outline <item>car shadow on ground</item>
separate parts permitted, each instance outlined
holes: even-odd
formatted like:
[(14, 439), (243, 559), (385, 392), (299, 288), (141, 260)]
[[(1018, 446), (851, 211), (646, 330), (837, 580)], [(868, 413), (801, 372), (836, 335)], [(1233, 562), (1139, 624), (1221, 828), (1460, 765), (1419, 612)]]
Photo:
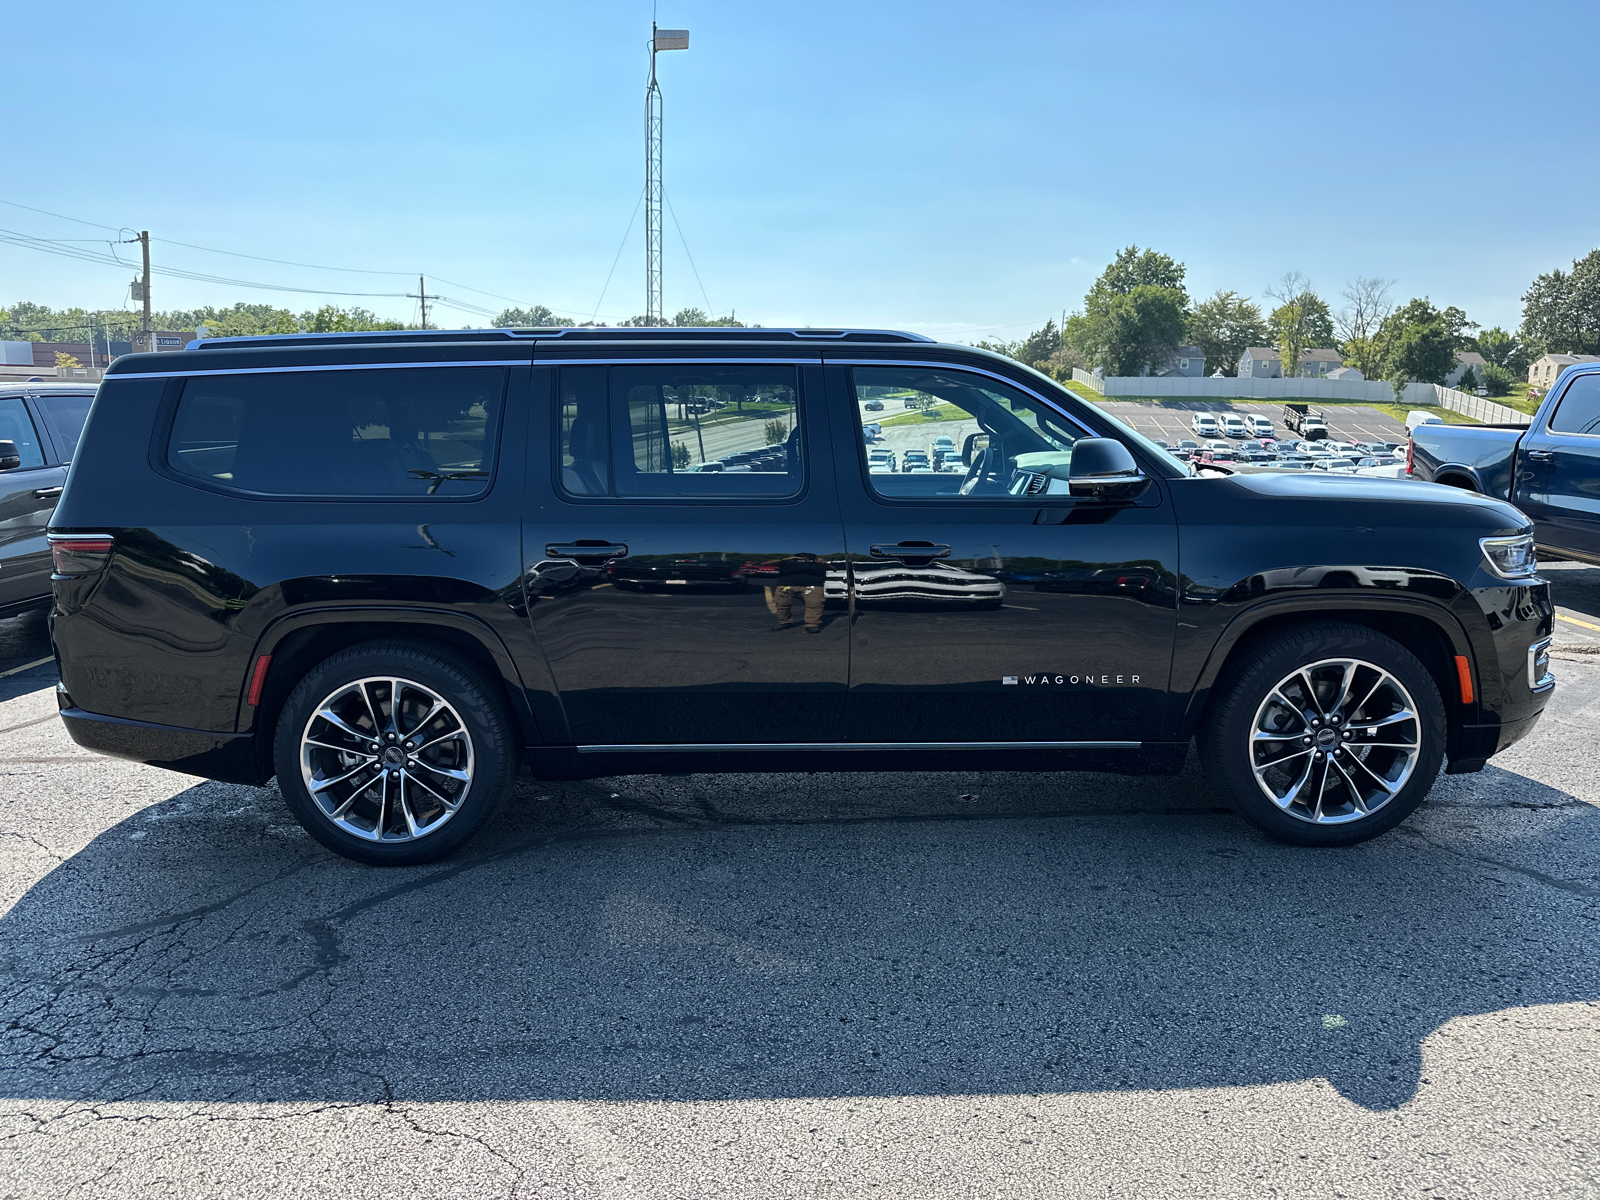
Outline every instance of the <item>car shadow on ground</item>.
[(0, 922), (5, 969), (3, 1095), (92, 1101), (594, 1099), (710, 1100), (805, 1096), (1074, 1092), (1264, 1084), (1321, 1077), (1368, 1109), (1399, 1106), (1423, 1083), (1422, 1041), (1455, 1016), (1600, 998), (1596, 862), (1600, 812), (1568, 795), (1502, 770), (1442, 780), (1431, 805), (1395, 834), (1347, 851), (1309, 851), (1266, 842), (1217, 804), (1192, 766), (1176, 780), (1080, 775), (656, 776), (518, 787), (515, 799), (461, 857), (428, 868), (376, 871), (331, 856), (294, 826), (276, 791), (203, 782), (114, 826), (50, 872)]

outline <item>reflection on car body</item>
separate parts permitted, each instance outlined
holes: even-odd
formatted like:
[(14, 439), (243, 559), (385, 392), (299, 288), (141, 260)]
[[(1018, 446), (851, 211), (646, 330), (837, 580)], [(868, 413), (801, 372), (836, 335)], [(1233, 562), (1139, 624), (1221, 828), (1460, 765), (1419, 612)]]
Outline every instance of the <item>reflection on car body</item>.
[[(861, 562), (854, 564), (855, 594), (857, 604), (880, 602), (915, 602), (943, 607), (998, 608), (1006, 595), (1006, 585), (991, 574), (983, 574), (942, 563), (912, 566), (896, 561), (887, 563)], [(842, 564), (829, 564), (824, 594), (829, 601), (845, 601), (848, 595), (847, 573)]]
[(711, 586), (741, 590), (745, 587), (745, 575), (741, 562), (730, 562), (722, 553), (684, 556), (633, 556), (608, 563), (604, 571), (612, 583), (621, 590), (638, 590), (648, 588), (678, 589), (699, 586)]

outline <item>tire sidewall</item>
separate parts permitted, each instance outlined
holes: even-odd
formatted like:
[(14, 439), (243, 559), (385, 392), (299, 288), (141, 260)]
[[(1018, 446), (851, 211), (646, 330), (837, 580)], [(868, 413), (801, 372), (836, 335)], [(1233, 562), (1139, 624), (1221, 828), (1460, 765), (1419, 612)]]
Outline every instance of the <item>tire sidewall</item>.
[[(474, 672), (431, 648), (402, 644), (358, 646), (334, 656), (312, 669), (294, 689), (279, 715), (274, 741), (274, 763), (282, 796), (302, 827), (324, 846), (348, 858), (373, 865), (408, 865), (432, 861), (448, 854), (468, 838), (493, 814), (511, 784), (516, 762), (510, 722), (493, 691)], [(347, 832), (329, 820), (309, 794), (302, 778), (300, 759), (301, 736), (315, 706), (343, 685), (362, 678), (389, 675), (408, 680), (434, 690), (454, 707), (471, 734), (474, 776), (457, 812), (436, 832), (410, 842), (376, 843)]]
[[(1309, 846), (1347, 846), (1378, 836), (1404, 821), (1421, 803), (1434, 784), (1443, 762), (1446, 737), (1445, 708), (1434, 679), (1412, 653), (1385, 635), (1358, 626), (1327, 625), (1308, 628), (1267, 642), (1225, 686), (1217, 712), (1202, 738), (1201, 753), (1208, 774), (1230, 794), (1242, 816), (1278, 840)], [(1371, 817), (1338, 825), (1316, 825), (1285, 813), (1263, 794), (1252, 770), (1250, 740), (1257, 711), (1271, 689), (1298, 667), (1331, 658), (1356, 658), (1387, 670), (1408, 690), (1415, 706), (1422, 743), (1415, 768), (1405, 786)]]

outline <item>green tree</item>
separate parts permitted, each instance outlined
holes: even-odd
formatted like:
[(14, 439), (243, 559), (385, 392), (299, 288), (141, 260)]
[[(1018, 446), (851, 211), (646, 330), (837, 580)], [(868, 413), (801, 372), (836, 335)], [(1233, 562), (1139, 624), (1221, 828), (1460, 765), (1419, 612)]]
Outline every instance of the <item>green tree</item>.
[(666, 324), (676, 328), (711, 327), (729, 327), (744, 328), (744, 324), (731, 315), (727, 317), (713, 318), (700, 309), (691, 307), (680, 310)]
[(1477, 340), (1467, 331), (1479, 329), (1477, 323), (1470, 321), (1464, 311), (1453, 305), (1441, 310), (1432, 305), (1429, 298), (1412, 299), (1394, 311), (1389, 320), (1396, 331), (1402, 331), (1409, 326), (1436, 322), (1444, 329), (1450, 340), (1453, 351), (1474, 350), (1478, 348)]
[(80, 368), (83, 364), (73, 355), (65, 352), (57, 351), (55, 355), (55, 365), (58, 369), (63, 368)]
[(569, 327), (574, 324), (573, 320), (558, 315), (541, 303), (528, 308), (511, 307), (504, 310), (491, 321), (491, 328), (534, 328)]
[(1185, 265), (1155, 250), (1140, 250), (1136, 245), (1119, 252), (1086, 294), (1083, 311), (1072, 315), (1067, 322), (1064, 339), (1082, 358), (1116, 374), (1139, 374), (1169, 363), (1184, 335), (1190, 300), (1184, 288)]
[(1466, 392), (1474, 391), (1479, 386), (1479, 382), (1470, 365), (1463, 373), (1456, 385), (1457, 389)]
[(770, 446), (785, 442), (788, 435), (788, 427), (780, 420), (770, 420), (764, 424), (764, 433), (766, 440), (766, 444)]
[(1524, 352), (1519, 338), (1499, 327), (1494, 327), (1483, 331), (1477, 337), (1478, 349), (1488, 363), (1504, 368), (1513, 373), (1526, 369), (1527, 361), (1517, 361), (1524, 358)]
[(1504, 366), (1491, 362), (1485, 365), (1482, 372), (1482, 383), (1492, 397), (1509, 394), (1516, 381), (1516, 376)]
[(1209, 298), (1195, 305), (1187, 321), (1186, 340), (1204, 351), (1207, 369), (1221, 369), (1225, 375), (1236, 376), (1239, 358), (1247, 347), (1263, 345), (1269, 335), (1259, 307), (1248, 298), (1231, 291), (1219, 290)]
[(313, 333), (336, 332), (396, 331), (408, 328), (403, 323), (381, 319), (370, 311), (359, 307), (343, 309), (330, 305), (326, 305), (314, 311), (307, 311), (299, 316), (300, 331)]
[(681, 442), (673, 442), (671, 448), (672, 466), (676, 469), (686, 469), (691, 463), (691, 453), (687, 445)]
[(1312, 290), (1309, 280), (1298, 272), (1288, 272), (1270, 293), (1279, 303), (1267, 320), (1268, 329), (1279, 352), (1282, 377), (1298, 377), (1302, 352), (1311, 349), (1332, 347), (1335, 340), (1332, 314), (1327, 304)]
[(1556, 270), (1536, 277), (1522, 298), (1524, 303), (1521, 339), (1532, 358), (1544, 353), (1600, 354), (1600, 248), (1573, 262), (1571, 272)]
[(1041, 328), (1032, 332), (1025, 338), (1015, 342), (993, 341), (980, 341), (974, 344), (979, 348), (1008, 356), (1031, 367), (1040, 368), (1061, 351), (1061, 334), (1052, 318)]
[(1408, 324), (1398, 335), (1392, 349), (1386, 377), (1396, 384), (1397, 396), (1401, 394), (1404, 383), (1412, 380), (1440, 384), (1455, 366), (1456, 352), (1453, 336), (1442, 321), (1436, 319)]

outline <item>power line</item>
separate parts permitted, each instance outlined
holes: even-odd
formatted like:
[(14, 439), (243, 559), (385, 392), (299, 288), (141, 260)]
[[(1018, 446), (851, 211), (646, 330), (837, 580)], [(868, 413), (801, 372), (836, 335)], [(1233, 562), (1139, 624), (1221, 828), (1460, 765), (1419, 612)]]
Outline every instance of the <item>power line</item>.
[(709, 317), (713, 312), (711, 303), (702, 282), (688, 246), (680, 224), (670, 201), (663, 191), (663, 195), (668, 211), (671, 216), (693, 273), (699, 286), (706, 304), (706, 311)]

